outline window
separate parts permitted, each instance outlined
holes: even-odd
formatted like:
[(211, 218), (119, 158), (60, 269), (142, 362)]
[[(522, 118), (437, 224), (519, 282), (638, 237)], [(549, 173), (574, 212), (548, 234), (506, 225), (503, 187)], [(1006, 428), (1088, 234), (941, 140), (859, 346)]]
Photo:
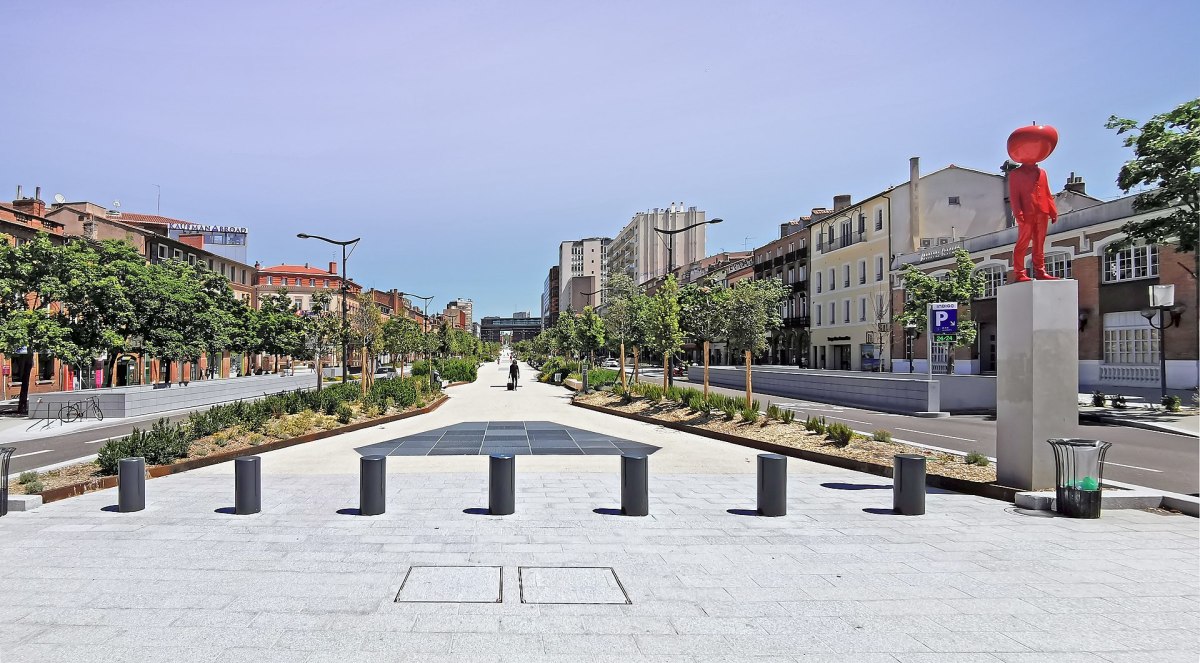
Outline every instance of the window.
[(867, 319), (867, 302), (866, 298), (860, 298), (859, 303), (860, 303), (859, 310), (860, 322), (865, 322)]
[(875, 210), (875, 230), (879, 231), (883, 229), (883, 208), (879, 208)]
[(884, 260), (883, 256), (876, 256), (875, 275), (875, 281), (882, 281), (884, 277)]
[(309, 281), (309, 287), (315, 287), (315, 278), (310, 278)]
[(832, 325), (836, 324), (836, 302), (829, 302), (829, 324)]
[(787, 284), (790, 285), (795, 283), (795, 272), (794, 268), (789, 267), (787, 274)]
[(37, 381), (52, 381), (54, 377), (54, 359), (52, 355), (43, 353), (37, 355), (38, 367), (38, 372)]
[(1072, 261), (1069, 253), (1058, 252), (1060, 253), (1047, 254), (1044, 259), (1044, 264), (1046, 272), (1052, 276), (1058, 278), (1068, 279), (1072, 278)]
[(212, 270), (214, 266), (213, 260), (210, 257), (207, 261), (207, 266), (209, 270)]
[(836, 269), (830, 268), (829, 272), (830, 290), (832, 291), (836, 289)]
[(1103, 326), (1104, 360), (1105, 364), (1144, 364), (1153, 365), (1159, 363), (1159, 331), (1151, 327), (1148, 321), (1137, 310), (1104, 314)]
[(960, 205), (960, 196), (949, 196), (948, 199), (948, 204), (952, 206), (956, 206)]
[(1005, 269), (998, 265), (985, 266), (976, 271), (983, 275), (984, 285), (983, 291), (979, 298), (984, 299), (996, 297), (997, 288), (1005, 284)]
[(273, 277), (271, 276), (267, 276), (266, 279), (266, 284), (269, 285), (273, 285)]
[(158, 247), (158, 255), (159, 259), (163, 260), (167, 259), (168, 253), (168, 248), (164, 245), (160, 244)]
[(195, 254), (188, 254), (188, 261), (189, 265), (194, 266), (196, 266), (197, 262), (197, 258), (196, 258)]
[(1131, 247), (1105, 254), (1104, 282), (1115, 282), (1153, 277), (1158, 275), (1158, 247), (1153, 245), (1149, 246), (1142, 246)]
[(851, 271), (850, 264), (845, 264), (847, 265), (843, 265), (843, 279), (844, 287), (850, 287)]
[(324, 288), (328, 288), (330, 287), (330, 283), (328, 279), (324, 279), (324, 283), (323, 286)]
[(859, 269), (859, 284), (861, 285), (867, 283), (867, 277), (866, 260), (860, 260), (858, 265)]
[(822, 292), (822, 272), (818, 271), (814, 273), (815, 281), (815, 292), (819, 293)]
[(850, 323), (850, 309), (851, 307), (850, 300), (844, 300), (843, 305), (843, 319), (844, 323)]
[(182, 251), (179, 249), (173, 249), (172, 254), (172, 258), (178, 260), (182, 258)]
[(244, 269), (242, 270), (241, 271), (241, 284), (245, 285), (247, 282), (247, 273), (245, 269)]
[(865, 233), (866, 227), (866, 216), (864, 212), (860, 212), (858, 218), (858, 233), (861, 235)]
[(814, 309), (815, 319), (814, 317), (815, 326), (821, 326), (822, 323), (821, 320), (822, 307), (816, 306)]

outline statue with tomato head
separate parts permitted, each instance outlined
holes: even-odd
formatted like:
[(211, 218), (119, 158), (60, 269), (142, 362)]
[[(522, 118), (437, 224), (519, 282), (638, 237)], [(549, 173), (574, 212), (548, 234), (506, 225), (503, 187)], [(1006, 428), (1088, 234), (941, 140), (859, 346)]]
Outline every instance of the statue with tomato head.
[(1052, 153), (1058, 143), (1058, 134), (1055, 128), (1047, 125), (1033, 125), (1019, 128), (1010, 135), (1007, 142), (1007, 148), (1010, 158), (1021, 165), (1009, 173), (1010, 204), (1018, 227), (1018, 236), (1013, 254), (1014, 282), (1024, 282), (1032, 280), (1025, 270), (1025, 257), (1032, 245), (1032, 260), (1033, 276), (1040, 280), (1057, 280), (1045, 271), (1044, 246), (1049, 224), (1057, 221), (1057, 211), (1054, 197), (1050, 191), (1046, 173), (1037, 164)]

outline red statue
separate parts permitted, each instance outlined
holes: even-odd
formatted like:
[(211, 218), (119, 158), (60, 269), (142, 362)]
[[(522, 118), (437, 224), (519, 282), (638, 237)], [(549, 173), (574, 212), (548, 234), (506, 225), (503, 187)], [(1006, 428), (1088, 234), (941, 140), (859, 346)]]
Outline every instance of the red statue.
[(1044, 246), (1049, 223), (1057, 222), (1057, 212), (1054, 197), (1050, 191), (1045, 171), (1036, 165), (1052, 153), (1058, 143), (1058, 133), (1052, 126), (1036, 125), (1018, 128), (1008, 138), (1007, 149), (1011, 159), (1022, 165), (1009, 172), (1010, 203), (1018, 228), (1018, 236), (1013, 254), (1014, 282), (1031, 281), (1025, 270), (1025, 257), (1032, 242), (1032, 264), (1034, 277), (1040, 280), (1057, 280), (1045, 271)]

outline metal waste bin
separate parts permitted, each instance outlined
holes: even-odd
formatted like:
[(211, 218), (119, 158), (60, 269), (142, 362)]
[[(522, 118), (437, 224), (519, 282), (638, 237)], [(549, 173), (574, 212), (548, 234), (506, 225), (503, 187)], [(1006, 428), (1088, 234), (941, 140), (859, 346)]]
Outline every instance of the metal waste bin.
[(1101, 488), (1105, 454), (1112, 445), (1106, 441), (1072, 438), (1056, 438), (1048, 440), (1054, 451), (1056, 467), (1056, 511), (1066, 517), (1095, 519), (1101, 516)]
[(16, 449), (13, 447), (0, 448), (0, 516), (6, 515), (8, 510), (7, 506), (9, 491), (9, 481), (8, 477), (9, 471), (10, 459)]

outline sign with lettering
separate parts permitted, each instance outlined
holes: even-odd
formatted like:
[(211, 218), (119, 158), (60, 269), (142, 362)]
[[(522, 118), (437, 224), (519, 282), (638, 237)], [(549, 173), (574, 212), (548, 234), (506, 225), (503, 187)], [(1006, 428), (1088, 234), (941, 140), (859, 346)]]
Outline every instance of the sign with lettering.
[(246, 227), (193, 224), (170, 224), (168, 229), (189, 232), (212, 232), (249, 233)]
[(930, 333), (935, 335), (940, 334), (957, 334), (957, 308), (958, 306), (956, 302), (950, 302), (948, 303), (935, 303), (930, 305)]
[(934, 342), (941, 343), (953, 344), (956, 340), (956, 334), (934, 334), (933, 338)]

